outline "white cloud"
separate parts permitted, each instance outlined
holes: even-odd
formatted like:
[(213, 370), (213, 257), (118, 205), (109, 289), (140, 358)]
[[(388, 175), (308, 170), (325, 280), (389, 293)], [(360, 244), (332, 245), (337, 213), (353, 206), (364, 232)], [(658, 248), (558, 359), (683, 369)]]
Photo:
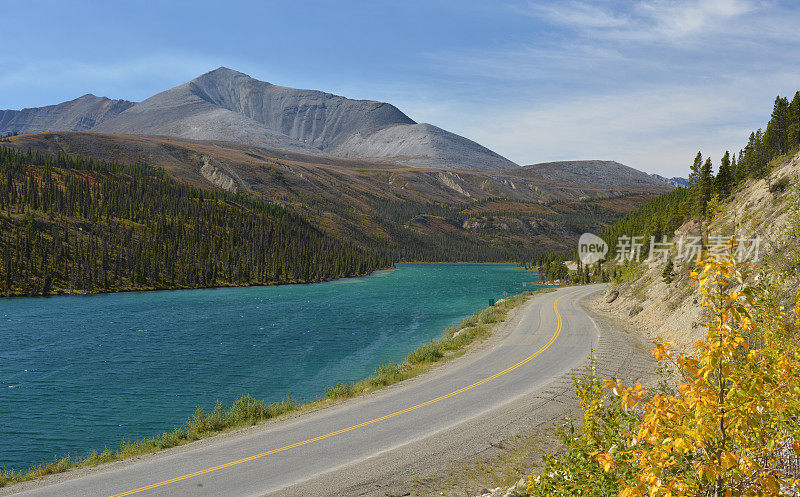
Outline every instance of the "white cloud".
[(725, 23), (754, 10), (757, 6), (751, 2), (743, 0), (723, 0), (679, 1), (652, 0), (639, 3), (635, 9), (641, 13), (640, 27), (651, 27), (657, 32), (669, 38), (677, 38), (710, 30), (717, 31), (725, 28)]
[(522, 164), (555, 160), (580, 159), (600, 159), (617, 160), (638, 169), (672, 176), (687, 174), (688, 165), (698, 150), (713, 157), (716, 162), (726, 150), (737, 150), (745, 144), (749, 132), (764, 125), (769, 116), (775, 93), (788, 94), (796, 89), (800, 80), (800, 71), (764, 74), (775, 86), (765, 87), (760, 76), (743, 77), (722, 86), (709, 82), (692, 85), (668, 84), (613, 93), (585, 95), (581, 97), (551, 101), (530, 99), (525, 106), (511, 104), (507, 101), (465, 105), (451, 102), (442, 113), (434, 111), (424, 115), (425, 119), (437, 125), (468, 137)]
[(626, 17), (617, 14), (609, 9), (575, 0), (549, 4), (530, 1), (523, 5), (512, 6), (512, 10), (535, 18), (543, 17), (553, 22), (575, 27), (592, 28), (624, 27), (629, 21)]
[(578, 31), (596, 38), (642, 41), (683, 45), (702, 39), (706, 39), (709, 35), (730, 29), (730, 24), (745, 15), (766, 7), (749, 0), (642, 0), (620, 4), (609, 4), (604, 7), (581, 0), (551, 3), (529, 2), (515, 8), (529, 16)]
[(800, 14), (790, 6), (747, 0), (642, 0), (599, 3), (577, 0), (557, 2), (528, 2), (512, 8), (532, 18), (530, 40), (487, 49), (450, 51), (427, 55), (431, 63), (444, 77), (461, 81), (464, 95), (441, 95), (442, 100), (463, 100), (452, 116), (420, 113), (435, 124), (465, 135), (520, 163), (577, 158), (602, 158), (618, 160), (640, 169), (673, 175), (685, 174), (688, 161), (700, 149), (716, 158), (727, 149), (740, 148), (751, 130), (765, 125), (775, 94), (793, 94), (800, 86), (800, 54), (795, 47), (800, 35), (796, 27)]

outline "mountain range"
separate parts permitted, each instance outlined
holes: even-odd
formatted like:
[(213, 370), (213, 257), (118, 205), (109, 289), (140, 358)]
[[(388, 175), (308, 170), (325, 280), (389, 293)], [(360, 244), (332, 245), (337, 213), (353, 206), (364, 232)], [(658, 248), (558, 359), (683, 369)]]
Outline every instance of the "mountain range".
[(84, 157), (132, 165), (146, 164), (161, 168), (176, 179), (198, 187), (265, 197), (280, 202), (329, 234), (364, 246), (389, 248), (406, 260), (520, 260), (524, 253), (564, 249), (584, 231), (597, 231), (657, 195), (671, 191), (673, 187), (638, 170), (610, 161), (583, 161), (537, 164), (491, 171), (445, 170), (415, 168), (363, 159), (347, 159), (279, 150), (229, 142), (191, 140), (86, 132), (50, 132), (20, 135), (5, 140), (1, 145), (19, 150)]
[(0, 111), (0, 133), (11, 132), (28, 133), (52, 131), (83, 131), (233, 142), (288, 151), (348, 158), (370, 158), (415, 167), (444, 169), (492, 170), (515, 167), (515, 163), (473, 141), (430, 124), (417, 123), (392, 104), (368, 100), (355, 100), (319, 91), (289, 88), (260, 81), (234, 70), (222, 67), (137, 103), (88, 95), (56, 105), (38, 108)]
[(314, 90), (298, 90), (259, 81), (237, 71), (220, 68), (137, 103), (88, 95), (56, 105), (31, 109), (0, 111), (0, 132), (24, 133), (3, 140), (3, 146), (18, 150), (92, 158), (106, 162), (158, 167), (179, 181), (204, 189), (225, 190), (230, 194), (268, 198), (295, 213), (326, 234), (401, 260), (522, 260), (534, 252), (567, 250), (583, 231), (597, 231), (657, 195), (673, 190), (672, 184), (614, 161), (565, 161), (520, 166), (470, 140), (434, 126), (416, 122), (390, 103), (351, 99)]

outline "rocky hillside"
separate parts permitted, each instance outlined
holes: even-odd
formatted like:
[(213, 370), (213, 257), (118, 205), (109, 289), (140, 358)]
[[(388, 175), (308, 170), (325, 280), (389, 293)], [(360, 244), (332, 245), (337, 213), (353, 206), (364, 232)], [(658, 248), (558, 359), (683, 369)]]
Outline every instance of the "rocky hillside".
[(653, 188), (662, 191), (672, 190), (672, 188), (665, 189), (662, 181), (643, 172), (615, 161), (591, 160), (580, 160), (578, 161), (560, 161), (534, 164), (504, 172), (509, 175), (554, 186), (558, 185), (565, 188), (579, 188), (586, 183), (586, 178), (591, 176), (591, 183), (597, 185), (605, 185), (609, 187), (639, 185), (644, 188)]
[(55, 105), (37, 108), (28, 108), (20, 110), (0, 110), (0, 135), (7, 132), (30, 133), (49, 131), (83, 131), (91, 129), (111, 118), (130, 108), (135, 103), (124, 100), (113, 100), (88, 94), (74, 100)]
[(516, 168), (516, 164), (471, 140), (432, 125), (424, 124), (399, 124), (383, 128), (373, 132), (357, 133), (352, 135), (343, 143), (333, 149), (333, 154), (345, 157), (371, 157), (389, 160), (416, 167), (461, 170), (465, 169), (484, 170)]
[(516, 167), (515, 163), (468, 139), (429, 124), (417, 123), (391, 104), (368, 100), (355, 100), (319, 91), (288, 88), (257, 80), (237, 71), (221, 67), (183, 84), (160, 93), (136, 104), (120, 101), (105, 115), (84, 104), (77, 106), (71, 102), (43, 108), (0, 112), (0, 126), (0, 132), (28, 132), (64, 130), (91, 130), (97, 132), (172, 137), (197, 140), (216, 140), (318, 155), (323, 154), (339, 157), (379, 159), (410, 166), (443, 169), (488, 170)]
[[(720, 206), (709, 225), (704, 227), (693, 221), (685, 222), (674, 234), (675, 238), (695, 236), (706, 230), (711, 241), (718, 237), (744, 239), (760, 238), (758, 260), (752, 260), (752, 279), (766, 265), (786, 275), (795, 275), (784, 280), (788, 286), (797, 288), (796, 269), (789, 266), (796, 262), (797, 247), (795, 237), (798, 220), (792, 206), (800, 203), (795, 187), (800, 170), (800, 153), (776, 167), (764, 179), (751, 179), (739, 187), (728, 202)], [(661, 258), (626, 267), (622, 273), (621, 282), (610, 286), (603, 297), (596, 302), (597, 308), (627, 322), (634, 329), (641, 330), (651, 338), (659, 336), (689, 346), (698, 340), (703, 329), (699, 327), (700, 308), (695, 287), (689, 284), (688, 274), (695, 267), (692, 262), (678, 260), (677, 249), (673, 249), (671, 255), (675, 260), (674, 279), (667, 284), (663, 275), (665, 263)]]
[(508, 175), (509, 169), (494, 171), (449, 171), (409, 168), (387, 163), (312, 155), (231, 143), (182, 141), (167, 139), (108, 134), (67, 132), (22, 135), (6, 140), (4, 145), (24, 150), (30, 149), (50, 153), (62, 153), (130, 164), (147, 164), (163, 168), (176, 178), (202, 188), (244, 192), (281, 201), (327, 232), (365, 245), (393, 251), (405, 260), (522, 260), (544, 250), (564, 251), (585, 231), (597, 231), (661, 193), (671, 190), (665, 183), (647, 184), (615, 180), (609, 185), (588, 165), (583, 170), (583, 176), (570, 185), (554, 184), (539, 179)]

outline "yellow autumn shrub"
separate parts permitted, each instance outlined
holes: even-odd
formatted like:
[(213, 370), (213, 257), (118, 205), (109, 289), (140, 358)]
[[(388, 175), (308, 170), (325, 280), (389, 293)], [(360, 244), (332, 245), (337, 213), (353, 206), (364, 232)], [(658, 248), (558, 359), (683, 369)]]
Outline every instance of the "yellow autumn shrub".
[(800, 448), (800, 339), (797, 319), (800, 303), (792, 310), (795, 318), (775, 300), (769, 284), (744, 286), (740, 264), (730, 255), (704, 259), (692, 275), (701, 290), (706, 336), (690, 351), (674, 351), (670, 341), (657, 340), (653, 353), (658, 361), (671, 361), (680, 373), (680, 384), (674, 393), (659, 393), (646, 398), (642, 386), (626, 387), (618, 380), (606, 381), (606, 387), (612, 388), (624, 408), (637, 413), (638, 422), (626, 436), (626, 447), (612, 454), (601, 452), (593, 454), (597, 462), (605, 471), (613, 471), (617, 465), (634, 468), (633, 478), (619, 480), (621, 497), (702, 495), (711, 496), (790, 495), (798, 482), (797, 459)]

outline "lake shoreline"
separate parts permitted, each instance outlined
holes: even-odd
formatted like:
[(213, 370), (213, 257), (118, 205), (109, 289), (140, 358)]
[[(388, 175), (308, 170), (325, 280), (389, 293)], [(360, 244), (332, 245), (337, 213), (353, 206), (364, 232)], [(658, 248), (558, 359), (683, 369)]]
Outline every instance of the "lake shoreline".
[[(0, 489), (28, 482), (35, 482), (49, 476), (81, 469), (90, 470), (95, 467), (112, 463), (122, 463), (141, 456), (161, 452), (236, 431), (333, 406), (417, 377), (454, 359), (462, 356), (476, 345), (491, 337), (498, 326), (504, 323), (509, 312), (525, 304), (532, 296), (555, 291), (551, 288), (540, 288), (504, 298), (464, 319), (457, 325), (446, 329), (440, 338), (424, 344), (411, 351), (403, 362), (393, 366), (398, 369), (387, 374), (382, 365), (373, 375), (352, 383), (341, 383), (326, 388), (326, 397), (320, 400), (294, 403), (289, 400), (268, 404), (253, 398), (246, 394), (236, 401), (226, 410), (220, 404), (208, 415), (199, 407), (183, 427), (152, 437), (122, 443), (120, 450), (115, 452), (107, 449), (100, 453), (96, 451), (73, 459), (69, 456), (40, 464), (25, 470), (0, 470)], [(235, 418), (226, 425), (214, 425), (214, 420), (234, 416), (240, 405), (247, 405), (249, 416)], [(440, 347), (447, 352), (439, 355), (430, 353), (431, 347)], [(257, 411), (267, 414), (258, 419), (251, 414)], [(215, 428), (205, 430), (197, 428), (210, 425)], [(472, 334), (469, 329), (478, 330)]]
[[(0, 300), (31, 298), (76, 297), (88, 297), (100, 295), (164, 292), (192, 290), (205, 290), (239, 288), (266, 288), (298, 285), (300, 286), (322, 284), (352, 278), (361, 278), (370, 276), (377, 272), (396, 269), (398, 264), (518, 264), (513, 261), (493, 261), (489, 262), (481, 261), (399, 261), (390, 266), (377, 268), (366, 274), (342, 276), (325, 280), (308, 282), (278, 282), (263, 284), (256, 283), (250, 284), (225, 284), (209, 286), (183, 287), (151, 287), (147, 288), (85, 291), (78, 291), (70, 292), (61, 290), (47, 294), (13, 295), (0, 294)], [(516, 269), (525, 269), (519, 267)]]
[[(411, 351), (441, 335), (443, 330), (508, 294), (539, 288), (534, 274), (516, 270), (512, 264), (455, 263), (437, 264), (401, 263), (394, 269), (379, 271), (367, 277), (341, 279), (321, 284), (104, 294), (90, 299), (17, 299), (0, 302), (0, 337), (6, 346), (0, 353), (0, 402), (9, 409), (1, 439), (0, 467), (19, 469), (69, 453), (83, 455), (95, 448), (118, 448), (121, 440), (138, 440), (182, 426), (197, 405), (212, 413), (218, 400), (227, 407), (244, 393), (269, 402), (282, 401), (288, 391), (296, 402), (325, 398), (326, 388), (367, 378), (382, 364), (401, 362)], [(348, 394), (352, 387), (341, 387), (338, 394)]]
[(138, 293), (148, 293), (164, 291), (205, 290), (235, 288), (275, 287), (279, 286), (300, 285), (311, 285), (336, 281), (349, 278), (360, 278), (369, 276), (377, 272), (393, 269), (397, 269), (395, 265), (392, 266), (378, 268), (364, 274), (342, 276), (325, 280), (308, 282), (278, 282), (263, 284), (256, 283), (250, 284), (227, 284), (208, 286), (186, 287), (170, 287), (158, 288), (154, 287), (131, 289), (101, 290), (93, 291), (78, 291), (70, 292), (62, 290), (48, 294), (16, 295), (0, 295), (0, 299), (36, 298), (37, 297), (45, 298), (60, 297), (88, 297), (100, 295), (125, 294)]

